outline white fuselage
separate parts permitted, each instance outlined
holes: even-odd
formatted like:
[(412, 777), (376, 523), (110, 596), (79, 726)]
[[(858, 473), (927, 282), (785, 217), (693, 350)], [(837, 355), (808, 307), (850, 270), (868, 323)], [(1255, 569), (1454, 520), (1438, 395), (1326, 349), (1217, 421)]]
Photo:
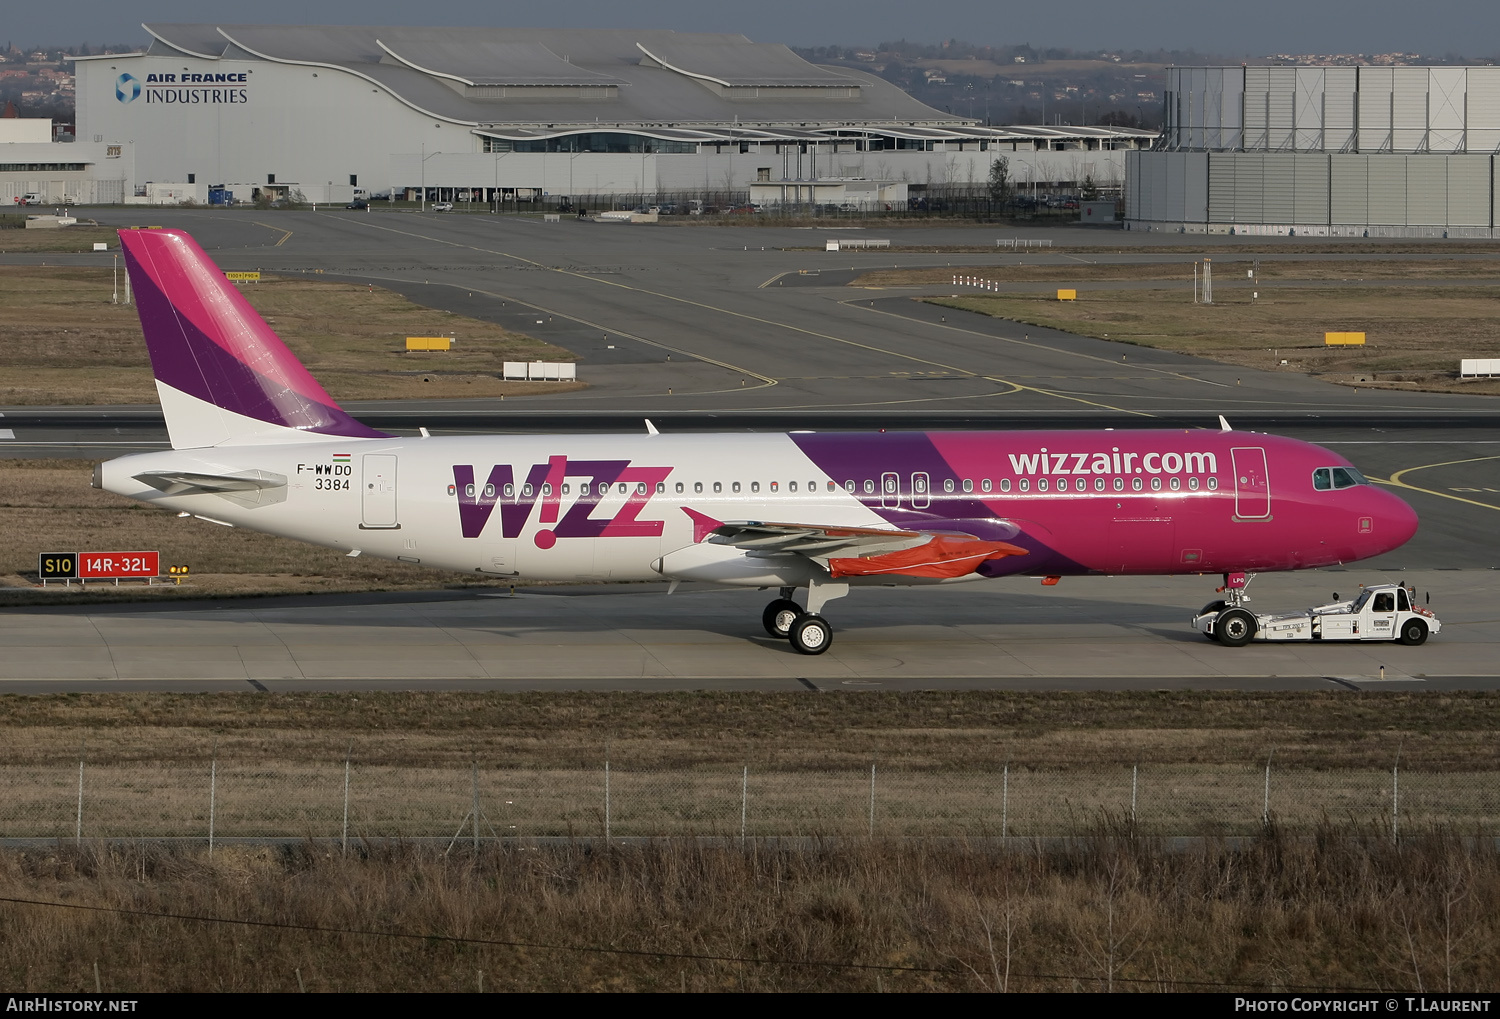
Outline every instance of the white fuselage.
[[(544, 580), (659, 580), (654, 564), (662, 556), (695, 545), (694, 522), (684, 508), (714, 519), (810, 520), (835, 526), (889, 527), (882, 518), (820, 469), (784, 434), (693, 435), (482, 436), (343, 440), (255, 446), (223, 446), (134, 455), (107, 462), (100, 467), (99, 483), (105, 490), (178, 512), (328, 547), (455, 571)], [(175, 495), (136, 479), (138, 475), (173, 471), (223, 476), (252, 472), (285, 478), (285, 485), (228, 493), (193, 491)], [(711, 571), (700, 578), (756, 586), (806, 580), (804, 563), (790, 576)], [(742, 563), (746, 556), (734, 548), (707, 546), (693, 552), (695, 560)]]

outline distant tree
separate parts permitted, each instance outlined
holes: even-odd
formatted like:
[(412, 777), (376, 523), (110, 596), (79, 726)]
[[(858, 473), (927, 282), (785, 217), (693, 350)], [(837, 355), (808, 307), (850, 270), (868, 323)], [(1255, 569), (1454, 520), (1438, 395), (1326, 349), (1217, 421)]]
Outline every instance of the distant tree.
[(1093, 177), (1092, 172), (1088, 172), (1085, 176), (1080, 186), (1080, 198), (1084, 201), (1094, 201), (1099, 199), (1099, 188)]
[(1008, 157), (1003, 156), (996, 156), (991, 163), (988, 180), (988, 191), (991, 202), (997, 204), (1003, 204), (1009, 197), (1010, 186)]
[(1114, 110), (1101, 115), (1096, 122), (1098, 125), (1128, 128), (1137, 128), (1141, 126), (1138, 118), (1135, 114), (1122, 110)]

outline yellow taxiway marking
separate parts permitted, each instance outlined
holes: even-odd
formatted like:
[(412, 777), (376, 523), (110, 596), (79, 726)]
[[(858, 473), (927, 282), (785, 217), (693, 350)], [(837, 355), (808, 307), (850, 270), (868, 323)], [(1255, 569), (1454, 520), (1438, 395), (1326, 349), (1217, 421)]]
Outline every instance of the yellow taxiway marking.
[(281, 227), (256, 221), (252, 221), (254, 224), (273, 231), (282, 231), (282, 236), (275, 242), (273, 246), (281, 246), (293, 235), (293, 231), (285, 229)]
[(1395, 472), (1389, 479), (1371, 478), (1384, 484), (1408, 489), (1495, 511), (1500, 511), (1500, 507), (1495, 505), (1409, 484), (1401, 479), (1411, 472), (1447, 466), (1500, 459), (1500, 456), (1489, 456), (1415, 466)]

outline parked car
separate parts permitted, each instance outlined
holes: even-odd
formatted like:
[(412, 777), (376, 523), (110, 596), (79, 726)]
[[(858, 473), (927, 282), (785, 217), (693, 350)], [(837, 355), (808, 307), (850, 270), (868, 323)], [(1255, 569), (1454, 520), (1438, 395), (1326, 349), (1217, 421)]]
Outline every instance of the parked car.
[(356, 200), (346, 205), (346, 209), (355, 210), (368, 210), (369, 206), (368, 201), (361, 199), (356, 199)]
[(453, 203), (449, 202), (436, 202), (429, 207), (433, 211), (452, 211), (454, 207)]

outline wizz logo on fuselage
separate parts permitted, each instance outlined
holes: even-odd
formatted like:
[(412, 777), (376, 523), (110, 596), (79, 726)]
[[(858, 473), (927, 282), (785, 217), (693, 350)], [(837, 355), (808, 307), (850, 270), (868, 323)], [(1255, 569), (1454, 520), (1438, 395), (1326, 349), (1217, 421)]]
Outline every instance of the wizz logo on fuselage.
[[(462, 536), (469, 539), (481, 536), (498, 505), (503, 538), (519, 537), (535, 511), (539, 522), (555, 537), (654, 537), (663, 534), (664, 521), (636, 519), (657, 488), (671, 472), (671, 467), (635, 467), (627, 460), (570, 460), (564, 456), (552, 456), (547, 462), (531, 466), (523, 483), (517, 485), (512, 464), (493, 465), (484, 484), (477, 484), (474, 465), (453, 465), (453, 493), (457, 501)], [(611, 517), (595, 517), (593, 512), (606, 498), (623, 494), (627, 497)], [(582, 479), (576, 496), (564, 492), (565, 483), (571, 488), (570, 479)], [(574, 500), (565, 513), (561, 510), (565, 496)]]

